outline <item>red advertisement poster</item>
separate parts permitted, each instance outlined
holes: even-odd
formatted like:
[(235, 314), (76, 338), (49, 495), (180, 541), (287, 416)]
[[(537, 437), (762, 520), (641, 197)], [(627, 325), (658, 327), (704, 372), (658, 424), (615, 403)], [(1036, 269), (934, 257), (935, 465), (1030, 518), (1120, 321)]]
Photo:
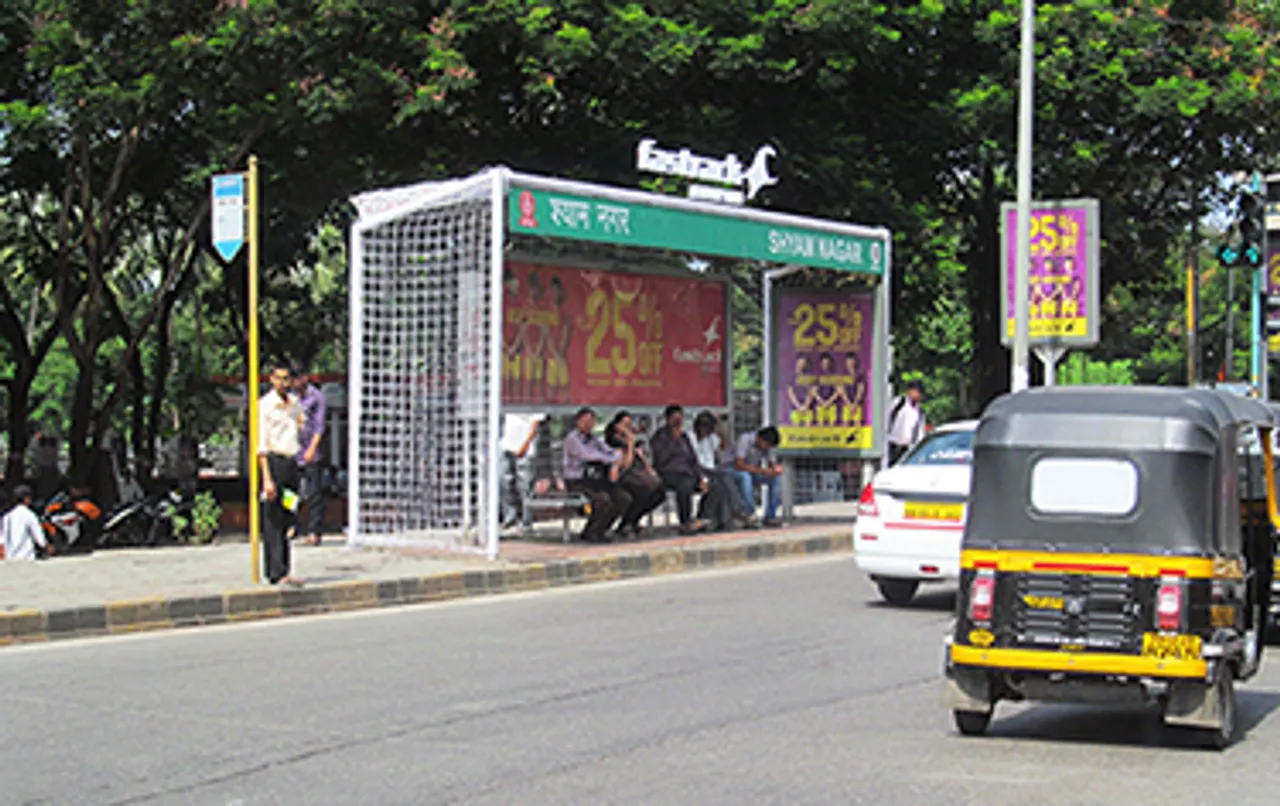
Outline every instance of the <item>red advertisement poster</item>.
[(718, 281), (508, 262), (504, 274), (503, 329), (503, 401), (510, 405), (662, 406), (673, 402), (688, 407), (721, 407), (725, 405), (725, 286)]

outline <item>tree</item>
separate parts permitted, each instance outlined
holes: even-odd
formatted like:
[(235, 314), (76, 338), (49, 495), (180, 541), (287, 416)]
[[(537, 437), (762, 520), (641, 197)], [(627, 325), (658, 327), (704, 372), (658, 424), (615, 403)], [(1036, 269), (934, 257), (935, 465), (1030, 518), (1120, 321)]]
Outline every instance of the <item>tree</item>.
[[(0, 111), (0, 191), (17, 193), (53, 299), (59, 330), (79, 368), (69, 434), (74, 467), (83, 476), (91, 434), (102, 434), (111, 421), (142, 346), (170, 308), (196, 252), (208, 215), (207, 178), (217, 168), (240, 166), (251, 149), (291, 178), (282, 184), (303, 214), (276, 227), (283, 237), (269, 243), (268, 256), (288, 254), (314, 224), (317, 209), (350, 188), (350, 177), (363, 171), (357, 139), (418, 115), (447, 109), (451, 90), (465, 86), (470, 74), (449, 41), (455, 36), (448, 13), (431, 17), (404, 3), (361, 4), (348, 0), (245, 0), (205, 5), (161, 0), (103, 3), (80, 0), (18, 0), (10, 5), (0, 26), (21, 55), (20, 66), (4, 64), (11, 71)], [(168, 232), (149, 300), (132, 318), (118, 295), (131, 271), (124, 247), (156, 232)], [(114, 336), (124, 344), (106, 379), (99, 376), (103, 351)], [(336, 132), (342, 147), (325, 149), (323, 143)], [(339, 154), (347, 159), (320, 166), (315, 161)]]

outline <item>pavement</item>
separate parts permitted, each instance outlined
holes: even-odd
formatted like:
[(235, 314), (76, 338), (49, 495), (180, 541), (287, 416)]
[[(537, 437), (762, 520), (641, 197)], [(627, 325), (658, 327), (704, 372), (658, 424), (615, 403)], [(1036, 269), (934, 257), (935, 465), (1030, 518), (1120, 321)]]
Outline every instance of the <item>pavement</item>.
[(252, 583), (248, 539), (233, 535), (213, 545), (99, 551), (91, 555), (59, 557), (40, 563), (0, 563), (0, 647), (18, 643), (382, 607), (684, 572), (778, 558), (850, 551), (854, 504), (801, 507), (789, 528), (675, 538), (659, 519), (652, 539), (609, 545), (563, 544), (559, 538), (559, 524), (546, 524), (529, 539), (503, 541), (498, 559), (428, 550), (352, 548), (332, 538), (322, 547), (293, 545), (293, 569), (307, 583), (299, 589)]
[(1155, 710), (1001, 704), (987, 738), (958, 737), (939, 701), (942, 635), (950, 628), (954, 596), (947, 590), (926, 593), (910, 609), (885, 608), (847, 555), (746, 566), (733, 570), (330, 616), (16, 647), (0, 653), (5, 702), (0, 734), (0, 803), (197, 805), (338, 804), (815, 804), (1061, 806), (1107, 803), (1204, 806), (1228, 795), (1232, 804), (1274, 804), (1279, 790), (1280, 657), (1264, 661), (1263, 673), (1240, 690), (1245, 736), (1223, 754), (1191, 748), (1181, 735), (1162, 730)]

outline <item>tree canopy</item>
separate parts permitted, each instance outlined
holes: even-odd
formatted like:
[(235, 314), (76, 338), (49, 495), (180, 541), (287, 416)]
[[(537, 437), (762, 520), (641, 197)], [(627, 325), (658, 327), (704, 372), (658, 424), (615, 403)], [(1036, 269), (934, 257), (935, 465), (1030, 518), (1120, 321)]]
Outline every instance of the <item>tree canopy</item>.
[[(19, 472), (26, 442), (37, 427), (66, 433), (78, 469), (95, 441), (113, 429), (127, 434), (136, 454), (151, 462), (156, 441), (178, 430), (205, 439), (221, 426), (214, 377), (243, 374), (245, 261), (221, 264), (208, 251), (208, 179), (256, 154), (263, 168), (265, 337), (268, 350), (333, 371), (345, 366), (345, 199), (372, 186), (468, 173), (488, 164), (635, 186), (634, 147), (642, 133), (716, 153), (774, 145), (780, 183), (761, 194), (767, 207), (890, 227), (894, 233), (896, 366), (925, 378), (934, 418), (973, 413), (1006, 387), (1007, 356), (999, 341), (998, 205), (1014, 196), (1019, 0), (716, 0), (584, 3), (568, 0), (410, 3), (399, 0), (13, 0), (0, 10), (0, 252), (6, 274), (0, 301), (0, 374), (7, 382), (9, 474)], [(1037, 2), (1035, 187), (1038, 198), (1098, 197), (1103, 213), (1103, 343), (1068, 368), (1073, 377), (1185, 383), (1183, 281), (1186, 255), (1205, 246), (1187, 237), (1192, 222), (1223, 202), (1222, 175), (1271, 165), (1279, 134), (1268, 124), (1280, 110), (1275, 6), (1218, 0)], [(739, 383), (759, 383), (758, 278), (743, 275), (736, 296)], [(1204, 302), (1225, 311), (1224, 277), (1206, 251)]]

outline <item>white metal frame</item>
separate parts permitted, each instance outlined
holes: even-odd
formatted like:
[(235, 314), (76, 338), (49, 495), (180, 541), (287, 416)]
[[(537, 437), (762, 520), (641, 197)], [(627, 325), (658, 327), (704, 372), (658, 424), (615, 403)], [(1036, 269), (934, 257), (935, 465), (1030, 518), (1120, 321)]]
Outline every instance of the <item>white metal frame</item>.
[[(352, 226), (350, 237), (350, 338), (348, 408), (348, 498), (349, 544), (376, 543), (390, 546), (408, 542), (391, 536), (360, 534), (361, 455), (359, 451), (363, 409), (363, 308), (365, 261), (365, 233), (452, 197), (488, 197), (492, 217), (489, 254), (490, 290), (487, 420), (489, 443), (481, 455), (481, 473), (487, 481), (477, 526), (484, 530), (484, 553), (492, 559), (498, 555), (502, 461), (499, 436), (502, 410), (501, 390), (502, 276), (507, 239), (506, 198), (511, 185), (546, 191), (572, 194), (608, 201), (653, 206), (718, 218), (741, 219), (765, 224), (875, 240), (883, 244), (883, 268), (878, 276), (881, 287), (881, 324), (874, 349), (882, 356), (890, 356), (892, 239), (889, 230), (751, 208), (729, 206), (633, 190), (519, 173), (498, 165), (469, 177), (385, 192), (385, 208), (361, 218)], [(772, 287), (775, 280), (802, 268), (788, 263), (765, 273), (765, 343), (771, 338)], [(767, 420), (773, 416), (771, 360), (765, 359), (763, 412)], [(884, 427), (876, 428), (881, 452), (885, 449)]]

